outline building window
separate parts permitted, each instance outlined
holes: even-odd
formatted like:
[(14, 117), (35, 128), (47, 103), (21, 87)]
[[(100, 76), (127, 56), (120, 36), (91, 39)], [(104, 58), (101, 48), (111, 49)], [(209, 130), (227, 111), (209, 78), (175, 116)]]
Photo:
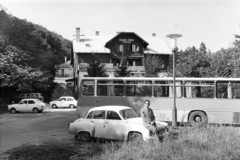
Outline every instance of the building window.
[(132, 52), (139, 51), (139, 46), (135, 44), (126, 43), (124, 44), (117, 44), (116, 47), (116, 51), (121, 52)]

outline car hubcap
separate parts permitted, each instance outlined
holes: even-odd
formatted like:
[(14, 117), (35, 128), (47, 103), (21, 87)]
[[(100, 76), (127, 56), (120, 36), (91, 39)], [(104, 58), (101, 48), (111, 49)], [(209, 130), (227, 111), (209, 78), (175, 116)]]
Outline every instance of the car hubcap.
[(195, 118), (195, 122), (200, 123), (202, 120), (203, 119), (199, 116), (196, 116)]
[(87, 139), (88, 141), (88, 134), (86, 133), (82, 133), (81, 136), (82, 140), (86, 141)]

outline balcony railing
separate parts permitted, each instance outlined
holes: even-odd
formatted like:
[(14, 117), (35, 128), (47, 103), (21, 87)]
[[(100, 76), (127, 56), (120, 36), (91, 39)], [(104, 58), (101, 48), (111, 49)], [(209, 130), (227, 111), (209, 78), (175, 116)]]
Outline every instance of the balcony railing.
[[(133, 72), (139, 72), (137, 71), (141, 72), (144, 72), (145, 70), (144, 66), (129, 66), (128, 69), (129, 70)], [(111, 63), (104, 63), (107, 70), (108, 71), (113, 71), (117, 69), (117, 66), (113, 66), (113, 64)], [(90, 64), (86, 63), (80, 63), (79, 66), (80, 71), (81, 70), (85, 70), (85, 68)]]
[(73, 77), (73, 74), (71, 73), (69, 74), (56, 74), (56, 77)]

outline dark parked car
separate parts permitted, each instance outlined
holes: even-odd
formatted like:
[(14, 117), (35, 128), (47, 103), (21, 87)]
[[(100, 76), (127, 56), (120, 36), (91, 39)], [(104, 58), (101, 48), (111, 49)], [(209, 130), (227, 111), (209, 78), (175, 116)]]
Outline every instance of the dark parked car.
[(34, 99), (38, 99), (42, 101), (44, 101), (44, 97), (40, 94), (42, 93), (23, 93), (19, 94), (19, 95), (16, 100), (15, 102), (18, 102), (23, 99), (27, 99), (31, 98)]

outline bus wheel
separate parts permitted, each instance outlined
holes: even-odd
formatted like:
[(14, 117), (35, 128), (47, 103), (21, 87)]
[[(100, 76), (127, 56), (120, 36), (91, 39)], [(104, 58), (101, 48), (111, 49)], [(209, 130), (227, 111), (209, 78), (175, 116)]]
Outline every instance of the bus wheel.
[(195, 111), (191, 113), (189, 117), (189, 120), (188, 120), (191, 126), (197, 126), (207, 124), (208, 118), (207, 120), (207, 115), (203, 112), (199, 111)]

